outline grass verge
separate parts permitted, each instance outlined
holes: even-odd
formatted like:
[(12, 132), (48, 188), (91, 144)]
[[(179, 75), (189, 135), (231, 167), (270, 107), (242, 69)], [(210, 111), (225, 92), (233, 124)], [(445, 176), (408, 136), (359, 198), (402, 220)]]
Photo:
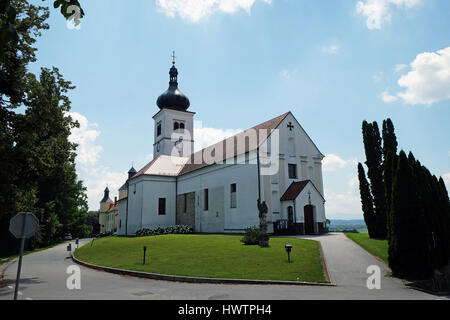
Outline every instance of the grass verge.
[(370, 239), (368, 233), (345, 233), (345, 235), (373, 255), (379, 258), (387, 264), (388, 264), (388, 240), (382, 240)]
[[(318, 242), (304, 239), (270, 238), (270, 248), (261, 248), (257, 246), (245, 246), (239, 241), (243, 236), (225, 235), (161, 235), (156, 236), (133, 238), (109, 237), (96, 240), (87, 244), (75, 251), (75, 257), (86, 262), (98, 265), (131, 270), (172, 275), (217, 278), (269, 280), (298, 281), (326, 283)], [(291, 264), (287, 260), (287, 254), (284, 247), (285, 243), (292, 243)], [(143, 266), (143, 246), (147, 246), (146, 264)]]

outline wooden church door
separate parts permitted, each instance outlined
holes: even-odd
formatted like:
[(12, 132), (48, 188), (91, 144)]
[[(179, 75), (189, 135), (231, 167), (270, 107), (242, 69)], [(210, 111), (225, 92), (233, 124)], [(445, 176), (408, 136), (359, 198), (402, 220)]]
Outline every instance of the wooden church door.
[(314, 220), (313, 207), (312, 205), (308, 205), (304, 207), (304, 212), (305, 230), (305, 234), (310, 234), (308, 235), (315, 234), (314, 229)]

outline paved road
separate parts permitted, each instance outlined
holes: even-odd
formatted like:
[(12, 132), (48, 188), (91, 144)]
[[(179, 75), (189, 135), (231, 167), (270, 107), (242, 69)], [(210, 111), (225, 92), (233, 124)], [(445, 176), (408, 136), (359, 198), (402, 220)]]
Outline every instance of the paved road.
[[(375, 264), (381, 266), (383, 276), (387, 270), (386, 266), (341, 234), (331, 234), (331, 235), (312, 237), (322, 243), (323, 248), (331, 278), (338, 284), (334, 287), (328, 287), (281, 285), (228, 285), (206, 284), (192, 284), (134, 278), (106, 273), (81, 267), (81, 290), (69, 290), (66, 286), (67, 277), (66, 270), (73, 262), (68, 257), (65, 244), (43, 251), (24, 256), (19, 298), (24, 299), (179, 299), (183, 300), (202, 299), (208, 300), (221, 299), (235, 299), (240, 300), (253, 299), (257, 300), (300, 299), (440, 299), (434, 296), (405, 287), (400, 280), (386, 277), (382, 278), (380, 290), (369, 290), (366, 286), (366, 269), (368, 265)], [(5, 270), (6, 287), (0, 289), (0, 299), (12, 299), (17, 263), (13, 263)]]

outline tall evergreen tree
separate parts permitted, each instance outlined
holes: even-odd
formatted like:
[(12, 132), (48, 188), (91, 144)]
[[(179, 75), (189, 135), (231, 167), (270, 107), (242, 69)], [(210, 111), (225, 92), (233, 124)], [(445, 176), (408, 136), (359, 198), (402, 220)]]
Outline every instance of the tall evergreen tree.
[(376, 121), (371, 124), (364, 121), (362, 127), (363, 139), (366, 157), (366, 163), (368, 170), (367, 174), (369, 178), (374, 205), (375, 217), (375, 233), (373, 237), (379, 239), (386, 239), (387, 233), (386, 213), (385, 190), (383, 179), (383, 165), (381, 139), (379, 129)]
[(389, 118), (383, 121), (382, 135), (383, 145), (383, 155), (385, 160), (387, 157), (388, 152), (391, 152), (394, 156), (397, 152), (397, 147), (398, 145), (395, 133), (394, 126), (390, 118)]
[(412, 168), (405, 153), (402, 150), (399, 155), (398, 163), (393, 181), (391, 213), (392, 219), (392, 236), (389, 240), (389, 265), (393, 272), (394, 276), (410, 278), (423, 278), (429, 275), (431, 271), (428, 261), (429, 257), (428, 252), (428, 241), (423, 229), (426, 224), (420, 208), (420, 197), (418, 193), (418, 184)]
[(362, 209), (365, 222), (368, 229), (369, 236), (372, 238), (376, 235), (376, 231), (374, 211), (372, 195), (370, 191), (370, 187), (366, 177), (365, 171), (363, 165), (360, 163), (358, 163), (358, 173), (360, 194), (362, 205)]
[(387, 237), (388, 241), (392, 235), (392, 218), (391, 213), (392, 195), (392, 191), (393, 177), (395, 173), (395, 170), (397, 167), (398, 156), (389, 151), (386, 156), (384, 160), (384, 174), (383, 172), (384, 180), (385, 191), (386, 211)]

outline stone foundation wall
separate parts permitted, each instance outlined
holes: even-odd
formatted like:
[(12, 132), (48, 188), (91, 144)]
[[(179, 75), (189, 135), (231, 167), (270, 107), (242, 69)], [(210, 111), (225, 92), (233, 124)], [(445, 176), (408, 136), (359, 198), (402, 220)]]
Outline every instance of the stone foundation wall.
[[(176, 224), (179, 225), (186, 225), (194, 229), (195, 229), (195, 192), (190, 193), (185, 194), (187, 195), (181, 194), (183, 195), (177, 195), (177, 203)], [(186, 200), (186, 206), (185, 203), (185, 198)]]

